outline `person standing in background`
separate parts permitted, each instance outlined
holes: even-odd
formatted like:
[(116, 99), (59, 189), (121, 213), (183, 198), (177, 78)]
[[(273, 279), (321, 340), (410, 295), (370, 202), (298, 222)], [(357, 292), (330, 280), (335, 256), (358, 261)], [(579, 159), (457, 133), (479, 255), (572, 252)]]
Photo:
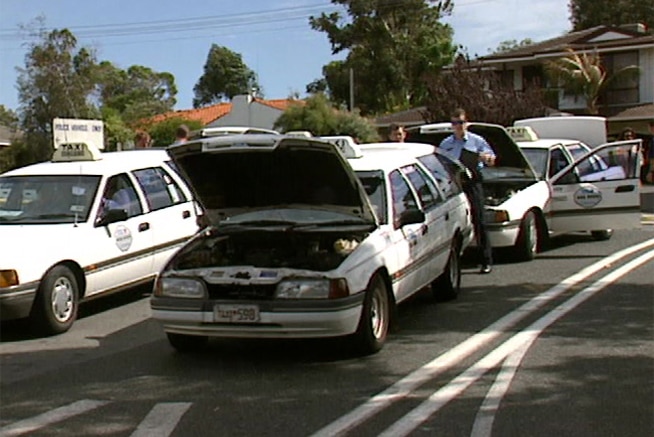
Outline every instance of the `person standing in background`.
[(391, 142), (404, 142), (406, 137), (406, 131), (403, 125), (396, 123), (392, 123), (389, 128), (388, 140)]
[(190, 131), (187, 125), (186, 124), (182, 124), (177, 128), (176, 133), (176, 137), (175, 142), (178, 143), (184, 143), (188, 141), (188, 136), (189, 138)]
[(152, 141), (150, 135), (145, 131), (140, 130), (142, 131), (137, 131), (134, 140), (135, 149), (150, 148), (152, 144), (151, 145)]
[(484, 138), (467, 130), (467, 120), (465, 110), (458, 108), (451, 115), (451, 122), (453, 133), (440, 143), (439, 148), (447, 152), (460, 161), (470, 171), (470, 178), (464, 181), (463, 188), (471, 203), (472, 218), (481, 260), (481, 266), (480, 273), (486, 274), (492, 272), (492, 250), (485, 221), (484, 210), (484, 196), (481, 169), (485, 166), (494, 166), (496, 157), (493, 150)]

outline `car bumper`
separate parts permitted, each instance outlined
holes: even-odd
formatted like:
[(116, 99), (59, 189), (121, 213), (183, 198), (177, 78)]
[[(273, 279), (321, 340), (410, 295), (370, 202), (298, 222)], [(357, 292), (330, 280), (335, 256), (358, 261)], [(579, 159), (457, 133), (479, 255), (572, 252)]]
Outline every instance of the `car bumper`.
[(24, 318), (29, 316), (36, 294), (38, 287), (38, 283), (27, 284), (4, 288), (0, 288), (0, 320), (10, 320)]
[[(492, 247), (510, 247), (515, 245), (517, 241), (520, 229), (520, 221), (510, 221), (512, 222), (494, 223), (487, 224), (488, 236)], [(477, 244), (476, 239), (473, 239), (471, 246), (476, 246)]]
[[(167, 333), (204, 336), (242, 338), (310, 338), (343, 336), (354, 333), (358, 325), (363, 304), (364, 292), (350, 297), (331, 301), (243, 302), (224, 301), (200, 302), (193, 305), (186, 301), (183, 308), (172, 299), (153, 297), (151, 301), (152, 315), (162, 326)], [(260, 305), (259, 322), (246, 324), (232, 323), (214, 323), (213, 307), (217, 304), (235, 304), (233, 303), (254, 304)]]

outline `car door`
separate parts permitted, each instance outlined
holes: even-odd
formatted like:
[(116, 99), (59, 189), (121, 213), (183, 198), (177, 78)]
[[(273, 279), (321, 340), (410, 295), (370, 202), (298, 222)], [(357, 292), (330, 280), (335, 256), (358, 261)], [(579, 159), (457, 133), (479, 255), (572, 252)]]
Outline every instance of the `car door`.
[(451, 238), (455, 235), (454, 226), (455, 218), (451, 212), (442, 193), (440, 192), (436, 183), (422, 167), (417, 164), (404, 168), (404, 172), (417, 194), (425, 215), (425, 226), (422, 232), (421, 242), (423, 255), (427, 261), (427, 267), (423, 272), (421, 282), (426, 285), (436, 279), (444, 269), (447, 263)]
[(393, 279), (396, 284), (397, 300), (401, 301), (423, 286), (429, 267), (429, 259), (427, 258), (428, 240), (426, 236), (428, 232), (426, 223), (417, 223), (400, 226), (400, 217), (405, 211), (420, 207), (415, 191), (404, 174), (405, 170), (399, 169), (392, 171), (389, 175), (390, 199), (391, 203), (390, 224), (394, 229), (391, 236), (393, 246), (397, 257), (399, 269), (392, 273)]
[(163, 166), (157, 166), (136, 170), (132, 172), (145, 199), (147, 211), (147, 225), (151, 230), (153, 237), (152, 253), (153, 257), (152, 272), (155, 273), (159, 271), (177, 249), (191, 236), (197, 231), (196, 212), (194, 203), (186, 191), (182, 189), (183, 181)]
[(565, 232), (610, 229), (628, 229), (640, 227), (639, 161), (641, 141), (610, 143), (600, 146), (578, 160), (570, 166), (554, 176), (550, 182), (551, 198), (548, 219), (550, 229), (554, 232)]
[[(94, 263), (88, 267), (87, 278), (87, 295), (90, 295), (146, 280), (152, 273), (152, 254), (153, 236), (148, 224), (148, 219), (133, 183), (125, 172), (105, 179), (102, 194), (96, 204), (96, 212), (92, 235), (87, 243), (94, 253)], [(115, 211), (124, 211), (123, 216), (103, 223), (103, 217), (107, 216), (110, 207)]]

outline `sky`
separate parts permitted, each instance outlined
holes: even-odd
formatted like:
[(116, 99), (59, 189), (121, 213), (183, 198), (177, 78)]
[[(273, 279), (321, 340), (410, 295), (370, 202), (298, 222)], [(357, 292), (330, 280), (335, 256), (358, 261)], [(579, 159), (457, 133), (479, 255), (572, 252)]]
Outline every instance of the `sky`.
[[(345, 53), (333, 54), (326, 34), (312, 29), (308, 23), (309, 16), (343, 10), (328, 0), (91, 0), (0, 0), (0, 103), (9, 109), (18, 110), (18, 97), (16, 88), (17, 68), (25, 65), (26, 45), (30, 40), (26, 28), (34, 27), (38, 17), (42, 17), (46, 30), (67, 28), (78, 38), (78, 46), (94, 48), (98, 61), (107, 60), (123, 70), (132, 65), (142, 65), (159, 72), (168, 72), (174, 75), (178, 89), (176, 109), (192, 109), (193, 88), (203, 73), (203, 67), (212, 44), (225, 47), (241, 55), (245, 64), (256, 73), (266, 99), (282, 99), (296, 93), (303, 97), (306, 85), (322, 76), (322, 67), (332, 61), (344, 59)], [(454, 43), (463, 46), (471, 56), (488, 54), (503, 41), (529, 39), (539, 41), (558, 36), (570, 30), (568, 0), (454, 0), (453, 14), (442, 20), (454, 29)]]

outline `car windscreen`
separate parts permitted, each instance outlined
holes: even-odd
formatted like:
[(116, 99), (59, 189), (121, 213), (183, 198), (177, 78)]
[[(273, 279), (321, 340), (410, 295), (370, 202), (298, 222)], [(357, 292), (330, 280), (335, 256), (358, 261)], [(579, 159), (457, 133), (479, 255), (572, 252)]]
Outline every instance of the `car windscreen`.
[(364, 188), (370, 200), (379, 222), (384, 224), (387, 223), (386, 202), (386, 195), (384, 175), (382, 171), (356, 171), (356, 174)]
[(0, 224), (15, 223), (25, 224), (44, 223), (74, 223), (87, 221), (100, 180), (100, 176), (76, 175), (28, 175), (24, 176), (9, 176), (0, 178)]
[(549, 152), (547, 149), (527, 148), (522, 148), (522, 150), (536, 172), (538, 177), (541, 178), (547, 173), (547, 168)]

